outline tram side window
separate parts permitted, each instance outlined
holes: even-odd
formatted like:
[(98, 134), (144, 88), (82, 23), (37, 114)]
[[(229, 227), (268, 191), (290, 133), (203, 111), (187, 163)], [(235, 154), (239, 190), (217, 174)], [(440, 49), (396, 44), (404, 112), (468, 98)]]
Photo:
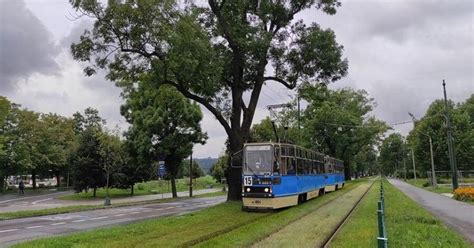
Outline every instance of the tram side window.
[(280, 149), (279, 147), (275, 147), (275, 152), (273, 166), (273, 174), (275, 175), (279, 175), (280, 173)]
[(301, 158), (297, 158), (297, 173), (298, 175), (302, 175), (304, 174), (304, 170), (303, 161)]
[(287, 157), (281, 157), (280, 164), (280, 171), (281, 175), (285, 175), (287, 174), (288, 166), (288, 162), (289, 158)]
[(295, 159), (293, 158), (287, 158), (287, 174), (290, 175), (295, 175), (296, 173)]

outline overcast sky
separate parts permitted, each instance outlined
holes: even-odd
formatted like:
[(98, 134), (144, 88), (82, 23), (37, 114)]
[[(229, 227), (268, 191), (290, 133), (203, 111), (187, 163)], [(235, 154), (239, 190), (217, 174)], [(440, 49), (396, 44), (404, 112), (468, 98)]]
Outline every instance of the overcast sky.
[[(467, 0), (367, 1), (344, 1), (335, 16), (325, 15), (313, 9), (305, 11), (297, 16), (308, 22), (317, 22), (323, 27), (333, 29), (337, 36), (337, 41), (344, 46), (349, 63), (349, 75), (331, 86), (335, 88), (348, 86), (368, 91), (378, 104), (373, 114), (389, 124), (409, 120), (408, 111), (422, 117), (431, 101), (442, 97), (442, 78), (447, 80), (448, 97), (457, 102), (462, 101), (474, 93), (474, 1)], [(84, 28), (90, 26), (90, 20), (70, 20), (74, 13), (66, 0), (0, 0), (0, 94), (29, 109), (42, 112), (55, 112), (66, 116), (90, 106), (98, 109), (111, 128), (118, 126), (124, 128), (128, 125), (118, 112), (121, 102), (120, 91), (113, 83), (105, 80), (103, 73), (89, 78), (83, 75), (82, 66), (71, 58), (69, 47), (72, 41), (77, 41)], [(205, 115), (202, 125), (210, 137), (206, 145), (194, 147), (194, 157), (215, 157), (223, 151), (223, 144), (226, 138), (224, 130), (208, 111), (204, 111)], [(268, 113), (263, 109), (266, 105), (289, 101), (291, 93), (275, 83), (270, 87), (264, 87), (254, 123), (265, 117)], [(395, 130), (405, 134), (412, 128), (411, 124), (393, 126)]]

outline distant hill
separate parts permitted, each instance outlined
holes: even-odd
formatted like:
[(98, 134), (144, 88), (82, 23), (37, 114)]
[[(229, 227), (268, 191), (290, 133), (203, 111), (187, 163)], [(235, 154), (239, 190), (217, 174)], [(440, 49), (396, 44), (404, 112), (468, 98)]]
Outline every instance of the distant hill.
[(206, 158), (199, 158), (195, 159), (201, 167), (206, 174), (210, 174), (210, 168), (217, 162), (218, 158), (213, 158), (210, 157)]

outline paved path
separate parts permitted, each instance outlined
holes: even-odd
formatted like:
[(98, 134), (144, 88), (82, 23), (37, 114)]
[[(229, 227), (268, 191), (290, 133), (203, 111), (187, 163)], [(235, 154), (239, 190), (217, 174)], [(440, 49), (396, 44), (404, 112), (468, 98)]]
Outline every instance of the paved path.
[(5, 247), (23, 241), (48, 236), (59, 235), (101, 227), (129, 223), (149, 218), (154, 218), (173, 215), (179, 215), (195, 211), (221, 203), (226, 200), (226, 196), (218, 196), (216, 197), (193, 198), (164, 203), (159, 203), (136, 206), (123, 207), (86, 211), (74, 213), (43, 216), (0, 221), (0, 247)]
[[(102, 205), (105, 200), (100, 198), (91, 200), (62, 200), (57, 198), (66, 194), (72, 194), (74, 191), (64, 191), (62, 192), (45, 193), (38, 195), (26, 196), (10, 195), (0, 197), (0, 213), (20, 211), (31, 210), (36, 210), (54, 208), (78, 205)], [(162, 194), (154, 194), (120, 198), (112, 198), (111, 200), (112, 204), (123, 203), (127, 203), (147, 201), (168, 198), (172, 197), (171, 193), (166, 193)], [(219, 187), (210, 189), (194, 190), (192, 194), (197, 195), (221, 191)], [(178, 196), (181, 197), (188, 196), (189, 192), (178, 192)]]
[(464, 236), (474, 244), (474, 205), (458, 201), (439, 194), (428, 191), (411, 185), (402, 181), (393, 179), (389, 179), (389, 182), (436, 216), (442, 220), (447, 224), (460, 232)]

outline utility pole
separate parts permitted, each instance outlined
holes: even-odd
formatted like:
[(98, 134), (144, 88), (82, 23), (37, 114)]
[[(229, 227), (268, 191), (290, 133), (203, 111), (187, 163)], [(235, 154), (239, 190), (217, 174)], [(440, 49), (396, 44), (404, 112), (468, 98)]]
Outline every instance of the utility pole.
[(192, 171), (192, 165), (193, 161), (192, 156), (192, 151), (190, 156), (189, 173), (189, 197), (192, 197), (193, 195), (193, 186), (192, 177), (193, 179), (192, 174), (193, 174)]
[(414, 150), (415, 149), (411, 148), (412, 155), (413, 167), (413, 171), (415, 182), (417, 178), (416, 177), (416, 168), (415, 163)]
[(448, 111), (448, 107), (446, 89), (445, 84), (446, 86), (445, 80), (443, 80), (443, 84), (442, 82), (444, 95), (445, 109), (445, 116), (447, 128), (447, 132), (448, 146), (449, 157), (452, 173), (452, 184), (453, 190), (457, 189), (459, 185), (458, 184), (457, 171), (456, 158), (455, 160), (454, 148), (452, 142), (452, 133), (450, 121)]
[(404, 180), (406, 181), (407, 180), (406, 175), (407, 177), (406, 164), (406, 157), (405, 159), (406, 155), (406, 152), (403, 159), (404, 169)]
[(298, 144), (301, 145), (301, 139), (300, 122), (300, 110), (301, 112), (300, 105), (300, 96), (298, 91), (297, 100), (298, 116), (297, 115), (298, 129)]
[(436, 176), (435, 174), (434, 161), (433, 154), (432, 141), (431, 136), (427, 136), (429, 137), (430, 150), (431, 156), (431, 166), (432, 174), (431, 172), (432, 176), (432, 186), (436, 188), (437, 186)]

